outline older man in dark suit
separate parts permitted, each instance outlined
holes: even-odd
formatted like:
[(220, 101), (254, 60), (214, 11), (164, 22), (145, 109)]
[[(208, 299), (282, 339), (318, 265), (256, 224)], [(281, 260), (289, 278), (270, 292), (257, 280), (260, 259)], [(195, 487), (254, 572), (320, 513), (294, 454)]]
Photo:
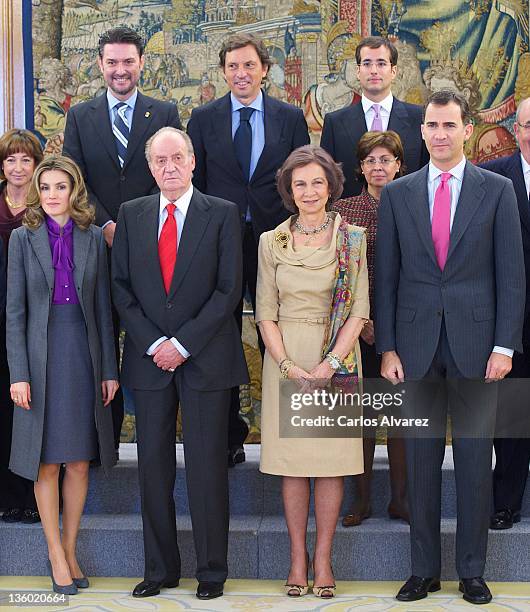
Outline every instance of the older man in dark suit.
[(441, 556), (440, 535), (441, 492), (441, 467), (445, 450), (445, 430), (447, 403), (451, 412), (457, 498), (456, 564), (464, 599), (477, 605), (491, 601), (491, 594), (482, 577), (485, 564), (491, 494), (492, 441), (497, 399), (496, 386), (482, 384), (502, 379), (511, 370), (513, 350), (522, 350), (521, 342), (525, 292), (524, 261), (516, 198), (511, 181), (467, 163), (463, 153), (464, 143), (474, 131), (466, 99), (448, 90), (432, 94), (425, 107), (422, 133), (431, 156), (429, 166), (387, 185), (381, 197), (376, 252), (375, 296), (375, 335), (378, 352), (382, 353), (381, 374), (393, 383), (405, 380), (448, 381), (446, 402), (432, 410), (432, 398), (415, 408), (438, 422), (442, 429), (428, 439), (419, 437), (406, 439), (411, 527), (412, 575), (396, 596), (399, 601), (414, 601), (440, 589)]
[(399, 134), (403, 143), (406, 172), (416, 171), (428, 162), (428, 154), (422, 139), (420, 129), (422, 117), (421, 107), (401, 101), (393, 97), (391, 90), (392, 83), (397, 74), (398, 50), (390, 40), (380, 37), (367, 37), (360, 42), (356, 49), (357, 74), (362, 88), (361, 102), (325, 115), (320, 145), (337, 161), (341, 163), (346, 180), (342, 197), (349, 197), (361, 194), (362, 184), (355, 176), (359, 163), (356, 156), (357, 142), (366, 131), (379, 131), (392, 130)]
[[(112, 247), (118, 212), (122, 202), (155, 192), (157, 187), (145, 159), (144, 149), (147, 139), (163, 126), (181, 127), (177, 108), (174, 104), (147, 97), (138, 91), (137, 86), (144, 63), (144, 48), (142, 39), (135, 31), (125, 27), (118, 27), (103, 33), (99, 41), (98, 65), (108, 86), (106, 94), (74, 106), (68, 113), (65, 130), (63, 152), (77, 163), (84, 176), (90, 200), (96, 207), (96, 223), (102, 227), (108, 248)], [(123, 418), (123, 397), (120, 390), (112, 404), (115, 444), (118, 449)], [(118, 355), (119, 320), (113, 311), (116, 350)]]
[[(512, 181), (517, 197), (523, 242), (526, 274), (526, 298), (525, 319), (523, 331), (523, 353), (514, 355), (513, 367), (509, 376), (515, 378), (530, 378), (530, 205), (529, 201), (530, 185), (530, 98), (526, 98), (518, 105), (514, 130), (519, 148), (513, 155), (488, 162), (481, 166), (508, 178)], [(496, 438), (494, 442), (496, 461), (493, 478), (494, 504), (494, 512), (490, 522), (490, 529), (507, 529), (520, 521), (522, 502), (529, 470), (530, 454), (530, 438)], [(505, 390), (501, 388), (499, 409), (503, 410), (502, 399), (506, 397), (507, 409), (513, 408), (513, 399), (505, 396)]]
[[(307, 124), (300, 109), (270, 97), (262, 91), (261, 84), (266, 77), (271, 64), (267, 49), (263, 42), (251, 34), (238, 33), (229, 37), (220, 50), (220, 67), (231, 92), (205, 106), (194, 109), (187, 129), (194, 145), (196, 164), (193, 181), (194, 185), (205, 193), (232, 201), (238, 204), (243, 238), (243, 297), (248, 287), (252, 304), (255, 309), (257, 269), (257, 246), (261, 234), (274, 228), (290, 214), (284, 207), (275, 185), (276, 172), (293, 150), (309, 142)], [(243, 444), (249, 429), (239, 416), (239, 390), (235, 387), (232, 393), (228, 447), (228, 461), (231, 466), (244, 460)], [(240, 329), (243, 303), (242, 298), (235, 314)], [(262, 355), (265, 350), (258, 333)]]
[(241, 243), (238, 211), (234, 203), (202, 194), (190, 184), (195, 162), (191, 140), (184, 132), (169, 127), (162, 129), (147, 142), (146, 151), (149, 165), (161, 192), (123, 204), (120, 210), (113, 250), (112, 272), (114, 300), (127, 333), (123, 356), (122, 380), (134, 391), (138, 440), (138, 454), (145, 555), (145, 579), (132, 591), (135, 597), (145, 597), (158, 594), (161, 587), (176, 587), (180, 576), (180, 557), (178, 552), (174, 505), (176, 413), (179, 400), (181, 404), (187, 485), (197, 560), (198, 598), (209, 599), (222, 595), (227, 572), (228, 512), (228, 484), (226, 454), (230, 388), (248, 381), (240, 334), (232, 314), (241, 293)]

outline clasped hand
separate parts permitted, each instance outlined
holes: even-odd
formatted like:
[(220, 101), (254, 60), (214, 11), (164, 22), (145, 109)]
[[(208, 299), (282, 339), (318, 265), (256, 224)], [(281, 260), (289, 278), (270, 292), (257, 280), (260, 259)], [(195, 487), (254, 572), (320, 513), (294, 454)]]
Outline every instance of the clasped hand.
[(170, 340), (165, 340), (153, 350), (152, 356), (154, 363), (160, 368), (165, 371), (174, 371), (179, 366), (187, 360), (176, 348)]
[(328, 382), (332, 377), (335, 372), (327, 360), (325, 359), (309, 372), (296, 365), (292, 366), (288, 374), (288, 378), (297, 382), (300, 388), (301, 392), (310, 392), (323, 386), (323, 382)]

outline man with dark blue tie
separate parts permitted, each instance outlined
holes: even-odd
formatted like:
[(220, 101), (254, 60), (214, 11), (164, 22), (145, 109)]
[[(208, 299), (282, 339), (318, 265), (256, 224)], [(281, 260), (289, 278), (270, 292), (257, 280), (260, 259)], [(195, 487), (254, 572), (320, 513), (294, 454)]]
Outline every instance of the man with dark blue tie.
[[(106, 93), (91, 100), (75, 105), (68, 113), (65, 129), (63, 152), (78, 164), (84, 176), (90, 200), (96, 210), (96, 223), (102, 227), (108, 247), (112, 247), (118, 212), (122, 202), (153, 193), (158, 190), (145, 158), (144, 152), (145, 142), (163, 126), (181, 127), (177, 107), (173, 104), (148, 97), (139, 92), (137, 86), (144, 64), (144, 45), (140, 36), (132, 28), (118, 27), (102, 33), (99, 42), (98, 64), (108, 88)], [(120, 389), (112, 403), (115, 445), (118, 450), (123, 417), (123, 396)], [(119, 322), (116, 312), (113, 307), (116, 348), (118, 352)]]
[[(261, 233), (271, 230), (287, 218), (288, 214), (276, 189), (275, 176), (278, 169), (293, 150), (310, 142), (307, 127), (302, 110), (266, 95), (261, 86), (272, 64), (263, 41), (250, 34), (237, 33), (229, 37), (220, 50), (220, 67), (230, 92), (223, 97), (204, 106), (194, 109), (187, 128), (194, 145), (196, 165), (193, 180), (194, 186), (204, 193), (233, 201), (238, 205), (243, 239), (243, 291), (241, 301), (234, 315), (241, 329), (243, 297), (248, 289), (253, 307), (255, 303), (257, 268), (257, 247)], [(233, 388), (228, 447), (228, 463), (232, 466), (245, 460), (243, 444), (249, 429), (239, 415), (239, 388)], [(262, 355), (264, 348), (258, 335)]]

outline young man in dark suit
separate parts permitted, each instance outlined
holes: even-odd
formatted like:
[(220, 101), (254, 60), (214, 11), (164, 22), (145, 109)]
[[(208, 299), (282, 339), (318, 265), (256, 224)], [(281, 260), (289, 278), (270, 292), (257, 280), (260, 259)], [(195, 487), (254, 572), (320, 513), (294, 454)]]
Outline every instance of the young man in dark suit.
[[(523, 330), (523, 352), (514, 354), (512, 370), (508, 376), (515, 378), (530, 378), (530, 205), (529, 201), (530, 185), (530, 98), (526, 98), (518, 105), (514, 130), (519, 148), (513, 155), (485, 163), (481, 166), (506, 177), (512, 181), (517, 197), (523, 242), (525, 260), (526, 282), (526, 297), (525, 320)], [(494, 512), (490, 522), (490, 529), (508, 529), (520, 520), (522, 503), (528, 475), (530, 458), (530, 438), (499, 438), (494, 439), (496, 462), (493, 476)], [(500, 410), (503, 410), (502, 401), (506, 390), (500, 389)], [(506, 395), (507, 409), (513, 408), (512, 399)]]
[(465, 601), (483, 605), (492, 599), (483, 577), (486, 558), (491, 490), (491, 461), (497, 402), (497, 386), (485, 383), (500, 380), (511, 370), (513, 350), (520, 350), (524, 310), (524, 259), (516, 198), (511, 181), (467, 163), (463, 149), (473, 130), (468, 104), (463, 96), (448, 90), (432, 93), (425, 107), (422, 133), (431, 157), (428, 166), (385, 186), (381, 198), (376, 248), (375, 299), (375, 334), (377, 350), (382, 354), (381, 375), (395, 384), (404, 380), (437, 381), (445, 401), (433, 402), (432, 385), (422, 384), (416, 394), (416, 416), (429, 418), (440, 429), (406, 438), (409, 493), (412, 575), (397, 594), (398, 601), (416, 601), (440, 589), (441, 559), (441, 468), (444, 456), (447, 409), (451, 413), (453, 453), (457, 490), (456, 567)]
[(114, 300), (126, 331), (122, 372), (123, 382), (133, 390), (136, 409), (139, 473), (144, 537), (145, 567), (144, 580), (132, 591), (135, 598), (157, 595), (162, 587), (178, 587), (181, 569), (177, 538), (173, 492), (176, 472), (175, 446), (177, 405), (181, 406), (187, 486), (197, 561), (198, 599), (210, 599), (222, 595), (227, 572), (228, 521), (229, 517), (226, 445), (231, 387), (249, 382), (240, 335), (233, 314), (241, 292), (241, 241), (238, 211), (233, 203), (200, 193), (191, 183), (195, 160), (191, 141), (184, 132), (167, 126), (156, 133), (146, 144), (146, 156), (161, 193), (147, 196), (125, 203), (120, 209), (112, 255), (112, 276)]
[(406, 172), (416, 171), (428, 162), (429, 157), (421, 136), (422, 111), (420, 106), (403, 102), (392, 96), (391, 87), (397, 73), (398, 50), (390, 40), (380, 37), (367, 37), (360, 42), (356, 49), (357, 74), (362, 88), (362, 97), (360, 103), (329, 113), (325, 115), (321, 141), (321, 145), (337, 162), (341, 162), (346, 180), (342, 198), (361, 194), (362, 184), (356, 178), (355, 172), (359, 164), (356, 155), (357, 144), (361, 136), (367, 131), (379, 131), (392, 130), (398, 133), (403, 143)]
[[(301, 110), (267, 95), (260, 87), (271, 65), (267, 49), (261, 40), (250, 34), (234, 34), (223, 44), (219, 54), (221, 70), (231, 92), (221, 98), (193, 110), (187, 129), (194, 145), (196, 164), (193, 181), (194, 185), (203, 192), (230, 200), (238, 204), (243, 240), (243, 292), (235, 316), (241, 329), (243, 297), (248, 288), (253, 308), (255, 304), (257, 270), (257, 246), (261, 234), (274, 228), (290, 215), (283, 205), (275, 184), (276, 172), (293, 150), (310, 142), (307, 125)], [(233, 388), (228, 446), (228, 461), (230, 465), (245, 461), (243, 444), (249, 429), (239, 415), (239, 389)], [(264, 349), (258, 334), (262, 355)]]
[[(145, 143), (157, 130), (164, 126), (181, 127), (177, 108), (174, 104), (147, 97), (138, 91), (137, 86), (144, 64), (144, 47), (142, 39), (135, 31), (125, 27), (118, 27), (103, 33), (100, 38), (98, 64), (108, 88), (106, 93), (92, 100), (75, 105), (68, 113), (64, 136), (63, 154), (72, 158), (79, 166), (84, 176), (90, 200), (96, 207), (96, 223), (102, 227), (108, 248), (112, 247), (118, 212), (122, 202), (154, 192), (157, 187), (146, 162), (144, 152)], [(123, 397), (121, 388), (112, 404), (116, 450), (118, 449), (123, 418)], [(119, 321), (113, 309), (113, 316), (116, 350), (118, 355)]]

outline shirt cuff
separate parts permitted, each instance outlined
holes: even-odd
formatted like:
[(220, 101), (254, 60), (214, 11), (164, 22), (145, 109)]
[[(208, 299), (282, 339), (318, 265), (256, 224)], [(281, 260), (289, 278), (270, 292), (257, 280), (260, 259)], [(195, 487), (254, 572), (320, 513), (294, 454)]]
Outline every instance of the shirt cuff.
[(151, 356), (154, 350), (163, 342), (168, 339), (167, 336), (162, 336), (150, 345), (146, 352), (147, 355)]
[(109, 220), (102, 225), (101, 228), (102, 230), (108, 225), (111, 223), (116, 223), (111, 219)]
[(513, 349), (509, 349), (504, 347), (494, 346), (493, 351), (491, 352), (493, 352), (505, 355), (509, 357), (513, 357), (514, 351)]
[(169, 339), (175, 347), (183, 357), (187, 359), (190, 355), (190, 353), (180, 344), (176, 338), (173, 337)]

